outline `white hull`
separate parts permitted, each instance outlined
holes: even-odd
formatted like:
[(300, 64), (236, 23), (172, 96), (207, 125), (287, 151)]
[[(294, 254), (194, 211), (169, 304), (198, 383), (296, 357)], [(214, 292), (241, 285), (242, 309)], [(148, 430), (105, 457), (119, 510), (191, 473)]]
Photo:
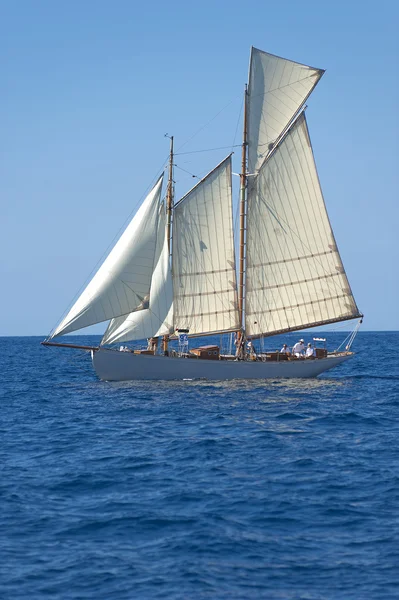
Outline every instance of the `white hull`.
[(223, 380), (242, 379), (310, 378), (315, 377), (324, 372), (337, 366), (352, 357), (354, 353), (343, 353), (332, 355), (322, 359), (273, 362), (230, 361), (178, 358), (160, 356), (142, 355), (105, 349), (100, 349), (92, 353), (93, 366), (100, 380), (113, 381), (146, 380), (172, 380), (195, 379)]

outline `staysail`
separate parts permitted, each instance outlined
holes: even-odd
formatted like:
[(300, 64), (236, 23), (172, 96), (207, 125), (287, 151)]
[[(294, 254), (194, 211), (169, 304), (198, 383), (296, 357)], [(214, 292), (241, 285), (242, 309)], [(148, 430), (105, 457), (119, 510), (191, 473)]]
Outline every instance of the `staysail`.
[(231, 155), (222, 162), (175, 205), (173, 227), (173, 277), (174, 299), (174, 327), (188, 329), (191, 335), (239, 329), (232, 212)]
[(279, 137), (305, 102), (324, 72), (323, 70), (314, 68), (298, 63), (252, 48), (251, 54), (248, 96), (248, 167), (250, 174), (257, 171)]
[(248, 336), (271, 335), (281, 332), (353, 318), (361, 316), (355, 302), (339, 253), (327, 214), (315, 164), (305, 116), (303, 112), (297, 119), (260, 169), (258, 176), (252, 179), (248, 193), (246, 291), (246, 332)]
[(51, 338), (64, 334), (129, 313), (134, 310), (144, 308), (148, 301), (155, 258), (159, 212), (159, 206), (163, 176), (161, 176), (129, 224), (126, 229), (101, 266), (66, 316), (52, 333)]
[(171, 272), (169, 261), (169, 251), (165, 225), (165, 209), (159, 219), (158, 230), (158, 246), (155, 269), (153, 273), (150, 291), (149, 307), (143, 310), (133, 312), (128, 315), (116, 318), (111, 321), (100, 344), (108, 344), (138, 340), (169, 334), (173, 332), (173, 292)]

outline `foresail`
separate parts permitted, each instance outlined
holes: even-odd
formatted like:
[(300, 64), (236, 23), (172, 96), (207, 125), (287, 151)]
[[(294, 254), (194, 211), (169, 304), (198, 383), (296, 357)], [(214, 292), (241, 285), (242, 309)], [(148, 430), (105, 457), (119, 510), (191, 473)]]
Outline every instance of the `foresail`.
[(246, 292), (246, 332), (248, 336), (265, 335), (326, 323), (354, 318), (360, 316), (339, 254), (326, 210), (318, 178), (306, 122), (305, 115), (301, 114), (281, 142), (263, 165), (257, 177), (252, 180), (248, 194)]
[(232, 215), (231, 155), (229, 156), (198, 184), (175, 206), (173, 226), (173, 276), (174, 298), (174, 327), (189, 329), (190, 334), (198, 334), (239, 329)]
[(248, 97), (248, 167), (250, 173), (255, 173), (259, 168), (276, 141), (289, 124), (298, 111), (303, 105), (322, 75), (324, 71), (275, 56), (252, 47), (250, 66)]
[(140, 340), (172, 333), (173, 329), (173, 292), (171, 272), (169, 261), (169, 254), (168, 243), (165, 233), (165, 211), (159, 221), (159, 251), (157, 251), (157, 259), (151, 283), (149, 307), (143, 310), (133, 312), (126, 316), (119, 317), (111, 321), (100, 344), (107, 344)]
[(145, 307), (148, 302), (156, 249), (157, 232), (163, 175), (148, 195), (122, 235), (88, 285), (65, 317), (52, 334), (51, 338), (120, 316)]

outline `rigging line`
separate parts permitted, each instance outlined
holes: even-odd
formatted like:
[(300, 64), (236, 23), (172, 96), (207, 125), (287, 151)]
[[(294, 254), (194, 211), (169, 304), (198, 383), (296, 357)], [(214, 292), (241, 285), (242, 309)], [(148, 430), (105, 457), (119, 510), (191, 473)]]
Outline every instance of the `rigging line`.
[(191, 175), (191, 177), (199, 179), (199, 177), (198, 176), (193, 174), (189, 171), (188, 171), (185, 169), (181, 167), (176, 164), (174, 164), (175, 167), (180, 170), (190, 175)]
[(241, 120), (241, 116), (243, 111), (244, 99), (244, 97), (242, 97), (241, 105), (240, 110), (237, 121), (235, 131), (231, 148), (240, 147), (243, 145), (241, 144), (235, 145), (235, 142), (238, 130), (239, 124)]
[(213, 117), (205, 124), (202, 126), (189, 138), (177, 149), (178, 151), (191, 141), (192, 139), (207, 127), (211, 123), (227, 108), (236, 100), (239, 95), (238, 93), (230, 102), (226, 105)]
[[(282, 85), (282, 86), (279, 85), (276, 87), (268, 89), (264, 92), (261, 92), (257, 94), (251, 94), (251, 97), (254, 98), (265, 96), (270, 93), (294, 86), (295, 85), (299, 83), (299, 84), (303, 85), (303, 82), (318, 74), (316, 73), (312, 73), (314, 74), (311, 74), (301, 78), (294, 82)], [(320, 76), (317, 81), (315, 85), (313, 86), (312, 91), (317, 84), (321, 78), (321, 76)], [(320, 71), (320, 69), (317, 70)]]
[(212, 148), (208, 149), (194, 150), (196, 151), (181, 152), (175, 153), (175, 156), (178, 156), (191, 154), (208, 152), (220, 150), (224, 149), (228, 149), (237, 147), (241, 147), (241, 143), (236, 145), (228, 146)]
[[(207, 170), (205, 171), (201, 171), (199, 175), (194, 175), (187, 171), (185, 172), (191, 177), (184, 177), (176, 179), (175, 183), (179, 183), (184, 182), (189, 179), (192, 180), (192, 178), (196, 178), (200, 181), (198, 183), (210, 172)], [(177, 201), (176, 204), (179, 204), (182, 199), (188, 194), (184, 194), (186, 195), (184, 196)]]

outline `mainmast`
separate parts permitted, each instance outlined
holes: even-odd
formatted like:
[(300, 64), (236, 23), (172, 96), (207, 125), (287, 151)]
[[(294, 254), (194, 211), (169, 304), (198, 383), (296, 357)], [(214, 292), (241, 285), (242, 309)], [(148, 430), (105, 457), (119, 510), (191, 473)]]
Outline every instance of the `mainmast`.
[(245, 247), (246, 213), (247, 195), (246, 191), (247, 187), (247, 99), (248, 93), (246, 84), (244, 96), (244, 115), (243, 132), (242, 155), (242, 161), (240, 179), (240, 225), (239, 248), (239, 274), (238, 297), (238, 302), (240, 329), (237, 336), (237, 354), (241, 356), (245, 354), (243, 346), (245, 334), (244, 329), (244, 321), (245, 283)]

